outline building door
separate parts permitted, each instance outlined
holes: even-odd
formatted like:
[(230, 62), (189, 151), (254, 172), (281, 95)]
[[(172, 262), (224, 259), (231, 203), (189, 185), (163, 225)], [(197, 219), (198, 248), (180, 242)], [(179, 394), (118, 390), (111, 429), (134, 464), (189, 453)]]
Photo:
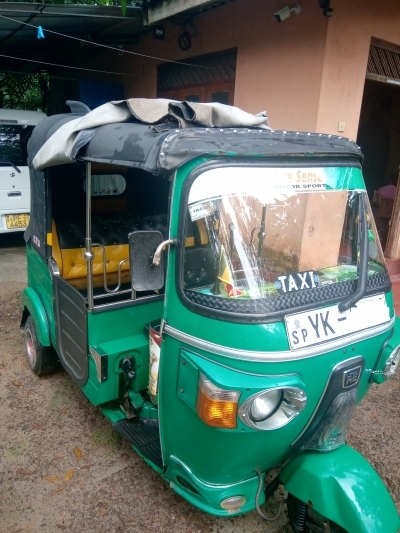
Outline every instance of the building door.
[(400, 160), (400, 49), (379, 41), (373, 41), (370, 50), (357, 139), (357, 143), (361, 148), (364, 155), (363, 173), (370, 199), (373, 203), (374, 215), (380, 236), (383, 248), (385, 247), (389, 229), (394, 198), (398, 181)]
[(233, 105), (237, 54), (235, 50), (216, 55), (193, 58), (188, 61), (191, 65), (184, 65), (169, 63), (158, 67), (158, 97), (183, 101), (183, 100), (195, 102), (217, 102), (225, 104)]

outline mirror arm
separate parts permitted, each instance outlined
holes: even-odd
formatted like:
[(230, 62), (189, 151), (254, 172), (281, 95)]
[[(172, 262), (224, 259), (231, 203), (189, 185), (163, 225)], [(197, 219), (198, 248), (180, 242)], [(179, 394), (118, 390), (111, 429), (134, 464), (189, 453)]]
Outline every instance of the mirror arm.
[(160, 244), (157, 248), (155, 254), (154, 253), (152, 264), (155, 266), (159, 266), (161, 261), (161, 255), (164, 248), (169, 245), (176, 245), (177, 241), (176, 239), (169, 239), (160, 243)]

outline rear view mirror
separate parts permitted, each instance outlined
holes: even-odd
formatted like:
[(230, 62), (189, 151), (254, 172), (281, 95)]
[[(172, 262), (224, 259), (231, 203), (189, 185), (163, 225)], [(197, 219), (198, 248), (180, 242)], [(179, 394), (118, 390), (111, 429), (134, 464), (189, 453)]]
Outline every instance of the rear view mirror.
[(137, 291), (160, 290), (164, 284), (164, 271), (162, 257), (159, 266), (153, 265), (153, 258), (158, 246), (162, 243), (163, 239), (161, 232), (157, 231), (134, 231), (129, 236), (130, 269), (132, 288)]

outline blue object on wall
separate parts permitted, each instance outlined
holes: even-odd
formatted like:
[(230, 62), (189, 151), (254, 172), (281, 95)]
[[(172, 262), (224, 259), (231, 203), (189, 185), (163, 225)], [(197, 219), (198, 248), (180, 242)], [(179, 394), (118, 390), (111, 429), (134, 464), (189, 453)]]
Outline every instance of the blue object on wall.
[(122, 100), (124, 97), (123, 85), (114, 83), (94, 81), (90, 80), (80, 80), (79, 85), (79, 100), (87, 105), (91, 110), (111, 100)]

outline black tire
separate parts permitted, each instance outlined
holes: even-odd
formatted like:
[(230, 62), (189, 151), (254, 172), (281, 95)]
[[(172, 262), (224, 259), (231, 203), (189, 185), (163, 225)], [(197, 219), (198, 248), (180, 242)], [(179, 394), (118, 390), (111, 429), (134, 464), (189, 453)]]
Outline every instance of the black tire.
[(38, 338), (35, 324), (30, 314), (25, 322), (24, 331), (25, 345), (28, 364), (31, 369), (36, 375), (40, 376), (52, 373), (59, 365), (58, 357), (55, 351), (52, 347), (46, 347), (41, 344)]
[(325, 521), (329, 523), (331, 533), (348, 533), (347, 531), (337, 524), (325, 518), (313, 509), (291, 494), (288, 494), (287, 505), (289, 520), (293, 533), (314, 533), (317, 529), (311, 529), (307, 524), (311, 524), (324, 531), (321, 527)]

